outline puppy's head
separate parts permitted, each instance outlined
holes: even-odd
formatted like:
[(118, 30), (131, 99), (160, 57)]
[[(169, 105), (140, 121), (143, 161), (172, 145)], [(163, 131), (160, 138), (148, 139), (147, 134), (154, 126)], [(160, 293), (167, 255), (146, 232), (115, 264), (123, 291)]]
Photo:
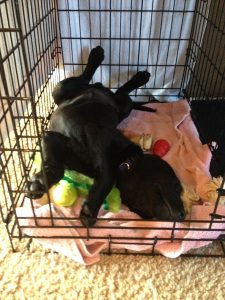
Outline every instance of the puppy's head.
[(146, 218), (164, 220), (181, 220), (185, 218), (185, 211), (181, 197), (182, 187), (176, 175), (170, 165), (157, 156), (151, 155), (144, 155), (131, 170), (121, 173), (119, 177), (118, 186), (120, 190), (123, 203), (124, 203), (133, 211), (139, 214), (141, 217)]
[(152, 213), (152, 218), (162, 220), (183, 220), (185, 217), (185, 211), (181, 197), (182, 189), (181, 185), (175, 174), (165, 173), (164, 178), (155, 178), (155, 182), (152, 182), (152, 188), (148, 189), (146, 193), (148, 199), (152, 199), (149, 201), (149, 205), (147, 210), (150, 216)]

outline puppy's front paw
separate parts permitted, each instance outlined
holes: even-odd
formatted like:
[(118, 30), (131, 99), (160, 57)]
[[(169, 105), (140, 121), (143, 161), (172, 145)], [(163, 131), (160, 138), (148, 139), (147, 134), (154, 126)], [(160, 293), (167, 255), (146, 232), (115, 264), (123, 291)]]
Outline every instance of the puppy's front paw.
[(33, 199), (41, 198), (46, 191), (46, 188), (44, 184), (44, 179), (42, 173), (43, 172), (39, 172), (32, 177), (30, 182), (28, 183), (29, 197)]
[(96, 222), (96, 217), (94, 217), (91, 211), (88, 206), (87, 202), (85, 202), (82, 207), (80, 214), (80, 219), (82, 224), (86, 227), (92, 227)]

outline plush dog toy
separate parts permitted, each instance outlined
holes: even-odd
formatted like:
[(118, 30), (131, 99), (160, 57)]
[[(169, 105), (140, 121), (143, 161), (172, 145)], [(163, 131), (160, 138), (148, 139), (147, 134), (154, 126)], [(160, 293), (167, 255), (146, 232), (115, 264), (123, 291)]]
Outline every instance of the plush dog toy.
[[(89, 177), (72, 170), (65, 170), (63, 178), (57, 183), (50, 188), (49, 193), (50, 198), (51, 202), (60, 206), (66, 207), (70, 207), (76, 204), (77, 198), (79, 197), (86, 198), (93, 182), (93, 179), (89, 178)], [(109, 193), (104, 201), (104, 205), (103, 208), (112, 212), (115, 213), (119, 212), (121, 204), (121, 199), (119, 190), (115, 187), (113, 187), (110, 193)], [(34, 159), (33, 165), (36, 171), (40, 171), (41, 167), (41, 157), (39, 153), (36, 153)], [(48, 198), (46, 193), (41, 198), (39, 202), (42, 204), (48, 203)]]
[(160, 139), (156, 141), (153, 146), (152, 153), (161, 157), (162, 157), (169, 151), (170, 147), (169, 143), (164, 139)]

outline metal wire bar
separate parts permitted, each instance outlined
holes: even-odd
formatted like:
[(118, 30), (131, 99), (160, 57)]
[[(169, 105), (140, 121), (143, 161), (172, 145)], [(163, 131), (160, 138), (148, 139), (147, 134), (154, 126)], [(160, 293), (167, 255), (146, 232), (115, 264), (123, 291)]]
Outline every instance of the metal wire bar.
[[(224, 10), (225, 2), (220, 0), (210, 1), (196, 0), (195, 9), (188, 9), (188, 0), (183, 0), (183, 7), (178, 6), (179, 1), (161, 1), (161, 10), (153, 0), (149, 6), (145, 0), (139, 0), (138, 4), (132, 0), (126, 5), (125, 1), (106, 1), (78, 0), (59, 3), (57, 0), (38, 1), (20, 0), (22, 1), (2, 0), (0, 4), (5, 14), (0, 14), (0, 32), (3, 44), (0, 50), (0, 74), (1, 78), (0, 105), (0, 167), (0, 174), (4, 199), (0, 206), (0, 214), (5, 224), (13, 248), (13, 238), (21, 238), (23, 229), (43, 228), (41, 229), (55, 228), (82, 229), (82, 225), (59, 226), (57, 222), (63, 220), (79, 222), (79, 218), (53, 217), (49, 196), (48, 201), (50, 217), (38, 217), (33, 202), (30, 201), (34, 217), (17, 217), (16, 207), (23, 205), (27, 191), (27, 185), (33, 169), (32, 156), (37, 152), (41, 152), (40, 137), (43, 130), (47, 128), (50, 117), (55, 108), (51, 98), (51, 93), (55, 85), (61, 78), (60, 67), (64, 72), (63, 78), (80, 70), (84, 70), (86, 63), (85, 55), (81, 51), (84, 47), (91, 48), (97, 43), (108, 48), (107, 58), (100, 67), (99, 78), (103, 81), (103, 69), (108, 76), (106, 80), (108, 86), (114, 90), (118, 88), (125, 78), (130, 78), (131, 73), (141, 68), (150, 69), (155, 80), (130, 95), (134, 98), (138, 95), (140, 101), (151, 100), (149, 91), (162, 90), (165, 97), (181, 95), (183, 90), (190, 101), (196, 96), (203, 100), (221, 97), (224, 101), (223, 88), (225, 80), (225, 71), (222, 67), (224, 56), (220, 55), (215, 56), (219, 48), (223, 47), (224, 32), (223, 15), (219, 10)], [(180, 230), (188, 231), (221, 232), (221, 229), (212, 226), (225, 223), (225, 216), (217, 214), (217, 209), (224, 192), (224, 178), (210, 220), (186, 220), (182, 223), (187, 227), (180, 226), (178, 222), (172, 220), (170, 228), (162, 226), (156, 228), (151, 225), (151, 220), (145, 220), (150, 225), (143, 227), (123, 227), (124, 232), (128, 230), (165, 230), (170, 237), (137, 238), (133, 237), (117, 237), (112, 235), (100, 236), (93, 236), (92, 228), (86, 228), (86, 234), (78, 237), (57, 235), (48, 238), (96, 240), (100, 239), (108, 242), (108, 254), (117, 252), (114, 248), (122, 244), (148, 245), (152, 247), (146, 255), (157, 255), (156, 250), (158, 241), (172, 242), (199, 241), (214, 242), (211, 238), (189, 239), (179, 238), (175, 235)], [(186, 19), (194, 17), (190, 36), (183, 34)], [(215, 239), (220, 242), (223, 254), (209, 255), (193, 254), (197, 256), (225, 257), (224, 237)], [(187, 56), (184, 62), (178, 59), (180, 48), (188, 42)], [(181, 16), (177, 35), (173, 37), (173, 31), (177, 15)], [(158, 35), (153, 35), (154, 20), (157, 16), (159, 21)], [(180, 82), (174, 81), (177, 69), (184, 71)], [(102, 225), (99, 218), (95, 228), (106, 230), (110, 227)], [(21, 220), (31, 220), (34, 225), (22, 226)], [(204, 39), (208, 29), (208, 37), (209, 49), (204, 47)], [(165, 57), (163, 61), (159, 60), (161, 48), (165, 48)], [(162, 87), (157, 82), (158, 72), (162, 72)], [(68, 31), (64, 31), (60, 23), (64, 17)], [(151, 49), (155, 44), (155, 59), (150, 59)], [(88, 33), (84, 34), (83, 27), (85, 19), (88, 26)], [(174, 60), (171, 59), (169, 50), (175, 48)], [(131, 16), (125, 29), (123, 25), (127, 15)], [(127, 60), (122, 60), (123, 51), (127, 51)], [(168, 34), (163, 36), (164, 26), (168, 27)], [(149, 31), (144, 35), (144, 26), (149, 26)], [(121, 230), (120, 226), (109, 226), (115, 230)], [(47, 238), (39, 236), (34, 233), (31, 238)], [(202, 57), (200, 66), (196, 67), (199, 57)], [(133, 49), (138, 54), (132, 59)], [(46, 221), (49, 225), (41, 226), (42, 221)], [(66, 44), (68, 55), (63, 52)], [(81, 54), (77, 57), (77, 45)], [(172, 76), (166, 85), (170, 71)], [(119, 74), (113, 78), (114, 70)], [(139, 222), (133, 218), (125, 220)], [(119, 30), (114, 33), (115, 24)], [(142, 59), (144, 47), (146, 56)], [(131, 254), (127, 249), (123, 254)], [(125, 219), (113, 219), (121, 222)], [(201, 225), (208, 226), (203, 229)], [(219, 17), (215, 20), (217, 13)]]

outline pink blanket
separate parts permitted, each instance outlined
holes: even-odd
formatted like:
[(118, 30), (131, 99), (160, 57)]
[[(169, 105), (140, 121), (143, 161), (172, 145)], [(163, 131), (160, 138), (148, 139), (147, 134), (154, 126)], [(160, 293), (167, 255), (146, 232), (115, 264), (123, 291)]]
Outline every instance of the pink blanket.
[(125, 121), (121, 123), (119, 127), (127, 137), (137, 134), (152, 134), (153, 138), (153, 142), (159, 139), (166, 139), (171, 146), (170, 151), (162, 158), (165, 160), (172, 166), (182, 183), (191, 187), (196, 188), (198, 194), (204, 199), (204, 195), (201, 187), (212, 178), (209, 172), (209, 167), (211, 159), (211, 153), (207, 145), (202, 145), (199, 139), (198, 133), (194, 124), (190, 116), (190, 109), (188, 104), (184, 99), (179, 101), (170, 103), (153, 103), (149, 106), (157, 109), (157, 114), (153, 113), (134, 111), (131, 114)]
[[(46, 247), (61, 253), (82, 264), (93, 264), (100, 259), (99, 253), (106, 248), (126, 249), (136, 251), (150, 251), (154, 246), (154, 250), (168, 257), (177, 257), (191, 249), (206, 245), (218, 237), (225, 228), (225, 222), (221, 220), (213, 223), (210, 230), (206, 230), (209, 226), (211, 219), (210, 215), (215, 207), (206, 204), (193, 206), (192, 211), (187, 221), (182, 223), (151, 221), (143, 221), (140, 217), (123, 206), (118, 214), (114, 214), (101, 209), (99, 213), (99, 220), (94, 228), (87, 229), (82, 226), (79, 220), (80, 200), (73, 208), (66, 208), (58, 207), (52, 204), (41, 206), (35, 203), (33, 210), (29, 199), (26, 199), (23, 207), (17, 208), (16, 213), (24, 234), (35, 237)], [(152, 134), (155, 140), (162, 138), (168, 140), (171, 146), (169, 151), (164, 158), (174, 169), (180, 180), (185, 184), (195, 189), (204, 202), (204, 191), (203, 187), (211, 178), (209, 171), (209, 165), (211, 158), (211, 154), (207, 146), (200, 143), (197, 131), (189, 115), (189, 107), (186, 100), (169, 103), (155, 103), (147, 105), (157, 109), (157, 114), (133, 111), (129, 117), (118, 127), (128, 136), (139, 134)], [(225, 207), (219, 204), (216, 213), (225, 215)], [(52, 226), (50, 215), (54, 215), (54, 221)], [(58, 239), (61, 235), (64, 239)], [(193, 220), (196, 222), (187, 222)], [(193, 232), (190, 228), (194, 228)]]

